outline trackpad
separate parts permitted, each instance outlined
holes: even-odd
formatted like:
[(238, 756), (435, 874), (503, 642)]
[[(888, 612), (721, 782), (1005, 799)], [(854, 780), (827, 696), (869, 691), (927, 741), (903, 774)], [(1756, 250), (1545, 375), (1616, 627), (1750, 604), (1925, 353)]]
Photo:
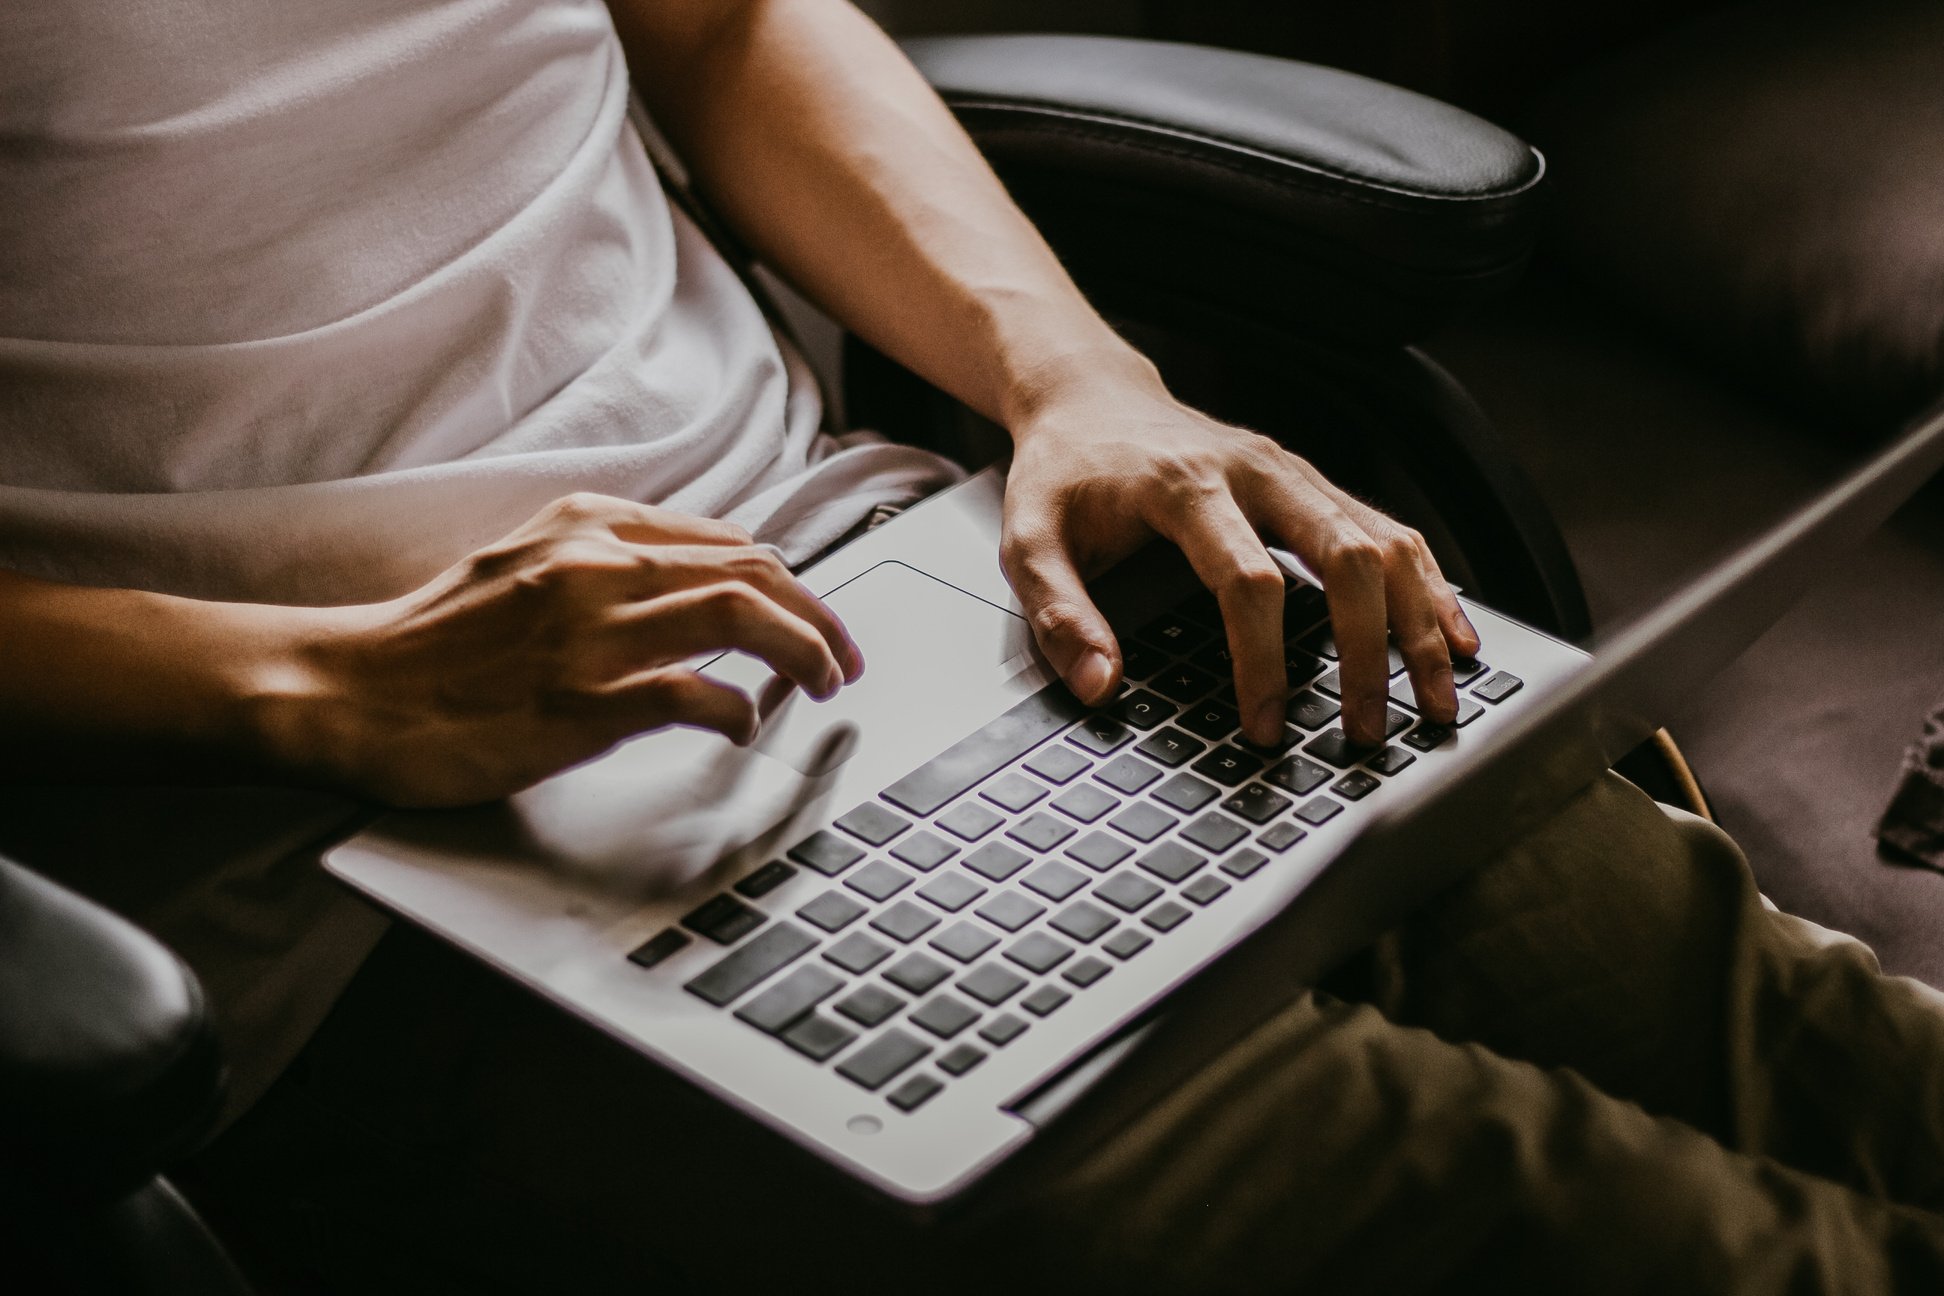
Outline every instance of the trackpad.
[[(865, 674), (827, 703), (817, 703), (793, 688), (767, 716), (754, 748), (814, 778), (828, 773), (853, 758), (863, 734), (871, 734), (873, 747), (898, 747), (901, 735), (936, 749), (939, 735), (969, 732), (992, 716), (992, 689), (1035, 663), (1030, 628), (1022, 618), (899, 562), (883, 562), (824, 596), (850, 632), (865, 657)], [(756, 698), (778, 695), (778, 678), (759, 660), (731, 653), (708, 665), (703, 673), (735, 685)]]

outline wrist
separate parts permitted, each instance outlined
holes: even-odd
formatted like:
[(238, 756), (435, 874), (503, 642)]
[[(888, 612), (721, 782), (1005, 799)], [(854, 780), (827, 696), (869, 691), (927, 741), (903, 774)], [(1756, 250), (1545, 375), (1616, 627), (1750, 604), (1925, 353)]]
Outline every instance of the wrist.
[(231, 731), (251, 762), (303, 784), (338, 787), (351, 785), (360, 713), (355, 675), (357, 645), (375, 610), (365, 606), (326, 607), (262, 607), (249, 609), (248, 624), (237, 627), (244, 647), (224, 681)]
[(1008, 384), (999, 401), (1000, 419), (1017, 446), (1043, 429), (1064, 423), (1073, 411), (1169, 397), (1158, 370), (1146, 356), (1101, 325), (1105, 337), (1074, 345), (1044, 348), (1037, 359), (1022, 367)]

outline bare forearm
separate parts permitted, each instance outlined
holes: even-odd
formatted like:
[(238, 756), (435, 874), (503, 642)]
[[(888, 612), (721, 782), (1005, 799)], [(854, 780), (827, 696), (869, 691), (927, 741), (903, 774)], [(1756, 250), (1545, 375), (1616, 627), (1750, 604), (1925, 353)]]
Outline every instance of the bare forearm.
[(988, 416), (1017, 429), (1049, 392), (1075, 382), (1153, 383), (1152, 369), (1097, 317), (942, 104), (877, 27), (840, 0), (702, 0), (614, 0), (615, 14), (644, 98), (710, 198), (757, 253), (857, 334)]
[(257, 731), (258, 713), (279, 688), (306, 610), (204, 602), (138, 591), (59, 585), (0, 571), (0, 778), (9, 781), (142, 779), (154, 781), (251, 780), (289, 777), (266, 760)]

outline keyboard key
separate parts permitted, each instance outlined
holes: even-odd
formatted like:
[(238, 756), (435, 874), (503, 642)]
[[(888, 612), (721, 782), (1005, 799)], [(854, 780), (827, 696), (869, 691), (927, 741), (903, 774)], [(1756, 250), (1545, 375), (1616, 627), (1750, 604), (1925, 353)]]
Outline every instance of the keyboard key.
[(1037, 973), (1046, 973), (1074, 954), (1073, 948), (1043, 932), (1035, 932), (1019, 940), (1004, 952), (1004, 957)]
[(1507, 671), (1498, 671), (1471, 689), (1472, 695), (1489, 703), (1499, 703), (1523, 687), (1523, 680)]
[(1169, 768), (1178, 767), (1208, 749), (1206, 744), (1178, 729), (1170, 727), (1152, 734), (1136, 746), (1136, 751)]
[(1327, 615), (1327, 599), (1323, 592), (1315, 586), (1302, 582), (1294, 582), (1285, 595), (1284, 608), (1284, 632), (1287, 637), (1298, 637)]
[(1066, 855), (1100, 872), (1105, 872), (1125, 860), (1134, 853), (1134, 848), (1124, 842), (1109, 836), (1105, 833), (1096, 831), (1085, 836), (1065, 849)]
[(760, 982), (810, 951), (817, 945), (817, 938), (788, 922), (777, 922), (685, 984), (685, 988), (713, 1006), (724, 1007)]
[(1022, 1007), (1040, 1017), (1048, 1016), (1070, 1000), (1072, 994), (1049, 984), (1040, 986), (1020, 1001)]
[(1270, 760), (1282, 755), (1307, 736), (1295, 726), (1285, 724), (1281, 728), (1276, 739), (1266, 744), (1258, 743), (1248, 738), (1238, 737), (1233, 744), (1254, 755)]
[(1008, 830), (1006, 835), (1036, 851), (1043, 852), (1051, 850), (1073, 836), (1077, 831), (1072, 825), (1044, 812), (1036, 812)]
[(1026, 888), (1056, 903), (1064, 900), (1087, 884), (1087, 875), (1072, 867), (1057, 860), (1050, 860), (1026, 875), (1021, 882)]
[(855, 932), (835, 942), (823, 952), (823, 957), (834, 964), (854, 974), (862, 974), (875, 967), (894, 952), (892, 947), (862, 932)]
[(873, 861), (846, 879), (845, 885), (876, 901), (886, 900), (911, 884), (914, 880), (912, 875), (880, 860)]
[(1088, 901), (1080, 900), (1060, 911), (1048, 924), (1051, 928), (1083, 944), (1092, 942), (1116, 924), (1114, 916)]
[(630, 952), (627, 957), (630, 961), (643, 968), (652, 968), (693, 942), (692, 938), (678, 929), (671, 927), (663, 930)]
[(748, 898), (758, 898), (778, 888), (791, 877), (795, 875), (796, 870), (781, 860), (776, 860), (765, 864), (735, 884), (733, 890)]
[(919, 888), (917, 894), (945, 911), (955, 913), (987, 892), (987, 888), (958, 872), (954, 871), (939, 875)]
[(1158, 905), (1143, 917), (1143, 922), (1159, 931), (1170, 931), (1191, 916), (1191, 911), (1173, 900), (1168, 900)]
[(1381, 781), (1375, 776), (1363, 770), (1352, 770), (1344, 775), (1331, 785), (1331, 791), (1348, 800), (1359, 800), (1381, 787)]
[(721, 944), (731, 945), (763, 925), (765, 920), (762, 914), (748, 907), (731, 894), (723, 893), (712, 898), (682, 918), (682, 925)]
[(1107, 716), (1097, 714), (1088, 717), (1068, 735), (1068, 741), (1097, 756), (1104, 756), (1116, 750), (1132, 739), (1133, 731), (1119, 721)]
[(1379, 773), (1386, 775), (1395, 775), (1413, 763), (1416, 757), (1394, 745), (1388, 745), (1366, 760), (1366, 765)]
[(868, 984), (858, 988), (834, 1004), (837, 1012), (867, 1028), (875, 1027), (896, 1014), (905, 1006), (906, 1001), (880, 986)]
[(890, 851), (891, 857), (922, 872), (929, 872), (959, 852), (960, 847), (925, 829), (921, 829), (908, 836)]
[(975, 1068), (988, 1056), (984, 1051), (966, 1042), (955, 1047), (937, 1059), (936, 1064), (941, 1070), (954, 1077), (963, 1075)]
[(1305, 795), (1327, 782), (1331, 777), (1331, 772), (1324, 767), (1301, 756), (1291, 756), (1270, 768), (1263, 776), (1267, 781), (1299, 795)]
[(1339, 769), (1348, 769), (1375, 749), (1352, 743), (1341, 728), (1332, 728), (1307, 745), (1304, 751)]
[(1090, 986), (1112, 971), (1111, 965), (1096, 957), (1088, 955), (1076, 960), (1062, 972), (1062, 978), (1075, 985), (1084, 988)]
[(1184, 813), (1193, 813), (1220, 796), (1219, 790), (1208, 782), (1182, 771), (1163, 783), (1150, 794), (1153, 800), (1160, 802)]
[(1180, 833), (1181, 839), (1217, 855), (1248, 836), (1248, 829), (1231, 818), (1216, 812), (1209, 812), (1193, 822)]
[(1246, 878), (1251, 876), (1262, 868), (1268, 861), (1268, 856), (1252, 847), (1239, 851), (1218, 863), (1218, 868), (1236, 878)]
[(1261, 759), (1233, 746), (1225, 745), (1216, 748), (1192, 765), (1195, 771), (1224, 786), (1237, 786), (1262, 769), (1264, 764)]
[(1395, 737), (1413, 724), (1413, 717), (1394, 707), (1386, 707), (1386, 738)]
[(909, 943), (938, 925), (941, 920), (932, 912), (906, 899), (897, 903), (870, 920), (870, 926), (902, 943)]
[(882, 974), (886, 980), (914, 995), (922, 995), (933, 989), (950, 974), (946, 964), (921, 952), (913, 951), (895, 963)]
[(1390, 682), (1388, 693), (1390, 701), (1401, 707), (1417, 710), (1418, 706), (1413, 687), (1408, 678), (1402, 676)]
[(1178, 882), (1194, 873), (1207, 863), (1206, 857), (1188, 850), (1176, 842), (1167, 842), (1137, 860), (1140, 867), (1170, 882)]
[(1132, 927), (1121, 930), (1103, 942), (1101, 948), (1118, 959), (1128, 960), (1152, 944), (1152, 938)]
[(1290, 799), (1258, 783), (1249, 783), (1223, 802), (1222, 808), (1256, 825), (1266, 824), (1293, 804)]
[(738, 1019), (768, 1034), (777, 1035), (844, 985), (844, 980), (824, 967), (813, 964), (797, 968), (766, 989), (751, 998), (734, 1013)]
[(873, 847), (883, 846), (911, 827), (910, 821), (875, 802), (868, 802), (857, 807), (836, 821), (835, 826)]
[(1096, 888), (1093, 894), (1125, 912), (1136, 912), (1162, 894), (1162, 888), (1132, 872), (1117, 874)]
[(1138, 802), (1131, 805), (1108, 821), (1110, 826), (1143, 843), (1154, 841), (1171, 829), (1180, 820), (1155, 806), (1144, 802)]
[(1484, 708), (1476, 701), (1469, 697), (1461, 695), (1458, 700), (1458, 708), (1454, 724), (1461, 728), (1467, 725), (1484, 713)]
[(1291, 687), (1300, 687), (1316, 676), (1323, 667), (1323, 662), (1315, 656), (1298, 648), (1287, 648), (1284, 655), (1285, 672), (1287, 684)]
[(993, 841), (972, 852), (961, 862), (964, 867), (994, 882), (1002, 882), (1031, 862), (1031, 856), (1003, 842)]
[(1168, 613), (1151, 622), (1139, 632), (1139, 637), (1144, 641), (1170, 653), (1183, 656), (1207, 641), (1211, 636), (1209, 629), (1181, 616)]
[(1017, 772), (1009, 772), (994, 780), (979, 792), (982, 797), (1016, 814), (1021, 812), (1048, 795), (1047, 788)]
[(1341, 804), (1332, 800), (1328, 797), (1319, 795), (1299, 805), (1295, 812), (1297, 816), (1313, 826), (1322, 825), (1340, 813), (1343, 808)]
[(827, 891), (796, 910), (797, 915), (826, 931), (835, 932), (855, 921), (868, 911), (868, 907), (838, 891)]
[(887, 1101), (901, 1111), (909, 1113), (921, 1106), (943, 1088), (943, 1083), (932, 1076), (921, 1074), (910, 1077), (887, 1094)]
[(1317, 679), (1312, 682), (1311, 687), (1318, 692), (1340, 699), (1341, 695), (1341, 687), (1339, 670), (1331, 669)]
[(1005, 892), (993, 898), (975, 911), (980, 917), (1009, 932), (1020, 930), (1046, 911), (1045, 907), (1016, 892)]
[(1106, 785), (1126, 794), (1131, 795), (1138, 792), (1159, 778), (1162, 772), (1152, 765), (1131, 755), (1122, 755), (1095, 771), (1094, 777)]
[(996, 963), (985, 963), (956, 982), (959, 989), (988, 1006), (998, 1006), (1028, 985), (1027, 979)]
[(1456, 685), (1461, 689), (1491, 669), (1477, 659), (1453, 659), (1452, 666)]
[(1151, 689), (1178, 703), (1192, 702), (1210, 691), (1217, 682), (1215, 677), (1184, 662), (1179, 662), (1157, 673), (1149, 682)]
[(1340, 713), (1340, 704), (1334, 699), (1306, 689), (1296, 693), (1287, 701), (1285, 713), (1288, 720), (1306, 730), (1315, 731), (1334, 720)]
[(940, 1038), (949, 1039), (965, 1030), (979, 1019), (980, 1013), (949, 994), (939, 994), (908, 1014), (907, 1019)]
[[(1205, 739), (1219, 741), (1234, 732), (1239, 727), (1239, 713), (1233, 708), (1212, 700), (1206, 700), (1183, 711), (1179, 721), (1181, 727)], [(1220, 673), (1226, 677), (1230, 672), (1225, 670)]]
[(1230, 884), (1211, 873), (1198, 878), (1182, 889), (1181, 894), (1198, 905), (1206, 906), (1230, 890)]
[(1003, 1046), (1028, 1029), (1028, 1023), (1009, 1013), (998, 1016), (979, 1029), (978, 1033), (981, 1038), (996, 1046)]
[(928, 944), (962, 963), (970, 963), (999, 943), (998, 938), (981, 927), (962, 920), (931, 939)]
[(1003, 817), (986, 806), (975, 801), (968, 801), (939, 816), (935, 823), (950, 833), (968, 842), (977, 840), (987, 835), (1004, 822)]
[(828, 1018), (813, 1012), (800, 1019), (779, 1037), (793, 1049), (815, 1061), (826, 1061), (858, 1038), (855, 1032)]
[(1222, 630), (1223, 623), (1218, 602), (1214, 595), (1205, 589), (1198, 589), (1174, 607), (1175, 614), (1194, 621), (1213, 630)]
[(1287, 820), (1273, 825), (1257, 835), (1258, 843), (1270, 850), (1281, 853), (1306, 837), (1305, 831)]
[(1454, 727), (1425, 723), (1419, 725), (1403, 738), (1404, 743), (1420, 751), (1429, 751), (1434, 749), (1452, 736)]
[(866, 853), (861, 847), (827, 830), (819, 830), (803, 840), (786, 852), (789, 858), (827, 876), (835, 876), (863, 859)]
[(1148, 691), (1137, 689), (1116, 701), (1113, 705), (1114, 714), (1136, 729), (1145, 730), (1151, 729), (1172, 717), (1177, 709), (1175, 705)]
[(1085, 708), (1057, 681), (1036, 693), (884, 790), (884, 799), (913, 815), (930, 816), (977, 784), (1011, 764), (1085, 714)]
[(1054, 744), (1043, 749), (1025, 762), (1024, 769), (1051, 783), (1061, 785), (1066, 784), (1090, 767), (1092, 762), (1069, 746)]
[(1123, 637), (1120, 644), (1123, 662), (1123, 679), (1130, 683), (1145, 679), (1169, 662), (1169, 655), (1140, 641)]
[(1307, 651), (1334, 661), (1340, 657), (1332, 629), (1326, 625), (1301, 640), (1301, 646)]
[(848, 1055), (837, 1067), (837, 1072), (867, 1090), (874, 1091), (906, 1069), (933, 1051), (930, 1045), (896, 1027), (891, 1027), (875, 1039)]
[(1074, 787), (1054, 799), (1050, 805), (1082, 823), (1092, 823), (1121, 803), (1118, 799), (1098, 787), (1088, 784), (1083, 784)]

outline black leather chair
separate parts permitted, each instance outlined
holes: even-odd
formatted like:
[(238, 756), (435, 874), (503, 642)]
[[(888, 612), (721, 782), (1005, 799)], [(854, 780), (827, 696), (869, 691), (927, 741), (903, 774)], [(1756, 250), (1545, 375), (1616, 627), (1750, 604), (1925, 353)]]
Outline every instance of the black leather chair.
[[(1166, 44), (1079, 37), (982, 37), (918, 40), (908, 47), (1090, 295), (1159, 361), (1178, 393), (1219, 414), (1276, 436), (1424, 530), (1450, 574), (1483, 599), (1567, 638), (1584, 634), (1587, 616), (1573, 567), (1547, 514), (1466, 393), (1410, 343), (1513, 281), (1529, 253), (1542, 159), (1513, 136), (1446, 105), (1347, 74), (1271, 58)], [(132, 926), (16, 865), (0, 862), (0, 1225), (14, 1257), (34, 1254), (74, 1290), (234, 1293), (244, 1288), (224, 1253), (159, 1173), (203, 1138), (220, 1094), (221, 1068), (199, 987), (179, 961)], [(962, 410), (880, 356), (852, 342), (844, 370), (851, 419), (970, 454), (979, 434)]]

